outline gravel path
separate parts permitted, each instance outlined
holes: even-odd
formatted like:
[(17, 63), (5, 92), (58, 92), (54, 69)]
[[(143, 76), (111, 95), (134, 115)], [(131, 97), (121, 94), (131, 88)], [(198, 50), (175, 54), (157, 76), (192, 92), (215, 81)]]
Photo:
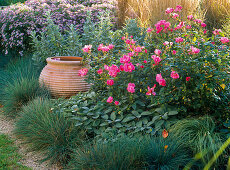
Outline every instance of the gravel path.
[(19, 149), (19, 151), (18, 151), (23, 157), (23, 158), (20, 162), (24, 165), (33, 169), (34, 170), (57, 170), (61, 169), (54, 165), (55, 166), (47, 166), (49, 165), (45, 162), (41, 164), (40, 162), (39, 164), (39, 160), (41, 160), (41, 156), (33, 153), (27, 153), (26, 151), (26, 147), (23, 145), (21, 145), (21, 141), (14, 136), (13, 131), (14, 126), (15, 122), (15, 121), (5, 117), (6, 116), (2, 115), (2, 111), (0, 109), (0, 133), (3, 133), (9, 136), (14, 140), (16, 145)]

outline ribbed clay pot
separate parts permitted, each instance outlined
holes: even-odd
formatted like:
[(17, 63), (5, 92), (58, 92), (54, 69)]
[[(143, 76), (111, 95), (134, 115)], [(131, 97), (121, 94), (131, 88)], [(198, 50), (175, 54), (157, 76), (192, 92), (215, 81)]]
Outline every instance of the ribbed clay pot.
[(39, 81), (41, 85), (44, 85), (50, 89), (52, 96), (57, 97), (62, 97), (67, 98), (77, 94), (79, 92), (89, 91), (90, 85), (84, 81), (84, 77), (79, 77), (78, 72), (82, 67), (81, 60), (83, 59), (80, 57), (65, 56), (61, 56), (59, 57), (51, 57), (46, 59), (47, 63), (47, 64), (43, 69), (40, 75)]

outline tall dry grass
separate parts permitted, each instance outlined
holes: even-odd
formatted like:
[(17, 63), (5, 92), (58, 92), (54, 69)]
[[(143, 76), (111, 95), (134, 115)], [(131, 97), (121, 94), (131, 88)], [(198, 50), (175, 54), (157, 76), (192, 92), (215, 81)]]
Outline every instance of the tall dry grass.
[(222, 26), (230, 16), (230, 0), (202, 0), (200, 4), (202, 9), (203, 9), (206, 11), (205, 16), (206, 22), (208, 25), (208, 26), (210, 29), (215, 28), (221, 28)]
[(185, 18), (186, 16), (195, 12), (199, 6), (199, 4), (200, 0), (117, 0), (118, 8), (118, 17), (119, 17), (118, 21), (118, 25), (122, 25), (123, 22), (124, 24), (125, 19), (129, 17), (133, 18), (137, 18), (144, 24), (152, 25), (156, 23), (158, 21), (162, 19), (167, 19), (167, 17), (165, 14), (165, 10), (169, 7), (175, 8), (177, 5), (181, 5), (183, 8), (182, 14), (182, 18)]
[(198, 18), (206, 20), (207, 23), (210, 29), (215, 28), (221, 27), (222, 25), (230, 15), (230, 0), (117, 0), (118, 8), (118, 25), (122, 25), (127, 18), (138, 18), (142, 24), (154, 25), (158, 21), (162, 19), (167, 19), (167, 16), (165, 14), (165, 10), (169, 7), (175, 8), (177, 5), (181, 5), (183, 8), (181, 15), (183, 20), (188, 15), (192, 14), (198, 17)]

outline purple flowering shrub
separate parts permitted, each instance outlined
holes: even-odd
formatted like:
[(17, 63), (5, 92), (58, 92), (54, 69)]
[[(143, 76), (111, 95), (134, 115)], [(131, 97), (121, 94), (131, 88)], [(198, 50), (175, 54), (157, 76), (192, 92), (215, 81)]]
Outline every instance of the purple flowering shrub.
[(55, 24), (57, 24), (61, 30), (63, 32), (68, 29), (72, 23), (81, 33), (87, 14), (90, 10), (92, 19), (95, 22), (99, 21), (97, 17), (100, 12), (107, 11), (111, 11), (116, 8), (111, 2), (114, 0), (86, 0), (88, 1), (78, 0), (28, 0), (24, 3), (19, 3), (8, 7), (0, 11), (0, 31), (1, 47), (7, 55), (9, 49), (17, 51), (23, 56), (23, 51), (29, 51), (31, 46), (30, 44), (31, 40), (30, 35), (33, 30), (38, 34), (46, 30), (47, 23), (47, 19), (45, 15), (49, 10), (52, 15), (52, 18)]

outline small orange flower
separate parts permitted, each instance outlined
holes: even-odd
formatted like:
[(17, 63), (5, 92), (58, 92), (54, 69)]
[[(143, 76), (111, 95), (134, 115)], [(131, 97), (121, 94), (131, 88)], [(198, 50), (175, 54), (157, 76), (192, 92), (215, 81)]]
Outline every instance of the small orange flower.
[(164, 151), (165, 153), (168, 147), (168, 145), (165, 145), (164, 147)]
[(168, 131), (164, 129), (162, 133), (163, 138), (167, 138), (168, 136)]

